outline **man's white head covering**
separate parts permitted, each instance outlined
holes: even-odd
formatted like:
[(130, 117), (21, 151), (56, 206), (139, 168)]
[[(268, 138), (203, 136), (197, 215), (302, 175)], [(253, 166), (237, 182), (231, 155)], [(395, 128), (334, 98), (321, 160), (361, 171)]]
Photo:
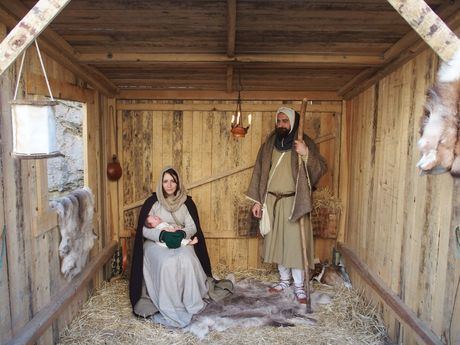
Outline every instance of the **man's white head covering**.
[(295, 121), (295, 112), (292, 108), (286, 107), (281, 107), (276, 111), (275, 120), (275, 125), (277, 122), (277, 116), (279, 113), (283, 113), (288, 116), (290, 123), (291, 128), (289, 133), (291, 133), (293, 129)]

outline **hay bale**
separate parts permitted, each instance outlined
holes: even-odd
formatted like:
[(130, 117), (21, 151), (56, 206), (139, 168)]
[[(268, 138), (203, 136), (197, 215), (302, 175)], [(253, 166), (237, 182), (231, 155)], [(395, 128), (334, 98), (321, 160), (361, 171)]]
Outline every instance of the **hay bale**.
[(337, 238), (338, 232), (339, 219), (341, 210), (341, 204), (339, 199), (335, 196), (333, 194), (328, 187), (317, 189), (313, 194), (313, 209), (311, 213), (311, 219), (314, 237), (334, 239)]

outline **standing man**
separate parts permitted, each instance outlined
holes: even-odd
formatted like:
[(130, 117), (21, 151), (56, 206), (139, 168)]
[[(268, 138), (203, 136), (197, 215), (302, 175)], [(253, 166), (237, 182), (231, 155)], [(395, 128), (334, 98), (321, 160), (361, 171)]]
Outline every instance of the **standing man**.
[[(297, 299), (301, 304), (306, 304), (306, 295), (303, 287), (304, 277), (299, 221), (301, 217), (305, 217), (305, 225), (307, 244), (307, 251), (309, 266), (313, 269), (314, 250), (313, 235), (308, 218), (313, 206), (309, 189), (314, 186), (327, 169), (325, 160), (320, 154), (317, 147), (311, 138), (304, 134), (302, 141), (296, 140), (300, 117), (292, 108), (282, 107), (277, 110), (275, 117), (275, 129), (268, 137), (259, 150), (252, 177), (246, 196), (253, 201), (252, 214), (257, 218), (261, 218), (263, 203), (267, 214), (270, 224), (261, 230), (266, 234), (264, 238), (263, 255), (264, 262), (277, 264), (280, 275), (280, 281), (270, 288), (269, 292), (281, 292), (290, 286), (292, 277), (294, 282), (294, 291)], [(303, 159), (299, 170), (298, 155)], [(267, 224), (264, 220), (260, 224)]]

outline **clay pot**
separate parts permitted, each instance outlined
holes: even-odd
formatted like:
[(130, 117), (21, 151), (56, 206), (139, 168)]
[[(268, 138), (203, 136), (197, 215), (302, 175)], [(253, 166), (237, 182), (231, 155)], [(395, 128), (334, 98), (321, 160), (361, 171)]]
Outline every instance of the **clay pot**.
[(107, 168), (107, 176), (109, 180), (113, 181), (117, 181), (122, 175), (122, 169), (120, 164), (117, 159), (117, 155), (113, 155), (112, 160), (112, 162), (108, 163)]

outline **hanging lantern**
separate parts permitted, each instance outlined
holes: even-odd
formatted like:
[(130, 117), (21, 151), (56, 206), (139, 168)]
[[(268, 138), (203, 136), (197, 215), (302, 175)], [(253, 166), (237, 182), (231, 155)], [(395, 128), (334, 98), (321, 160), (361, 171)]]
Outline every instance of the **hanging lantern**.
[(35, 41), (37, 51), (48, 88), (51, 100), (31, 100), (25, 99), (21, 100), (17, 100), (17, 93), (25, 57), (25, 52), (24, 52), (21, 63), (13, 101), (11, 101), (13, 136), (13, 156), (19, 158), (37, 159), (42, 158), (49, 158), (63, 155), (58, 151), (56, 139), (56, 132), (55, 109), (58, 102), (54, 100), (38, 46), (37, 41)]
[(11, 102), (13, 134), (13, 150), (12, 155), (19, 158), (47, 158), (61, 155), (57, 148), (56, 137), (55, 107), (58, 103), (55, 101), (16, 100)]
[(252, 115), (250, 113), (248, 116), (248, 125), (247, 127), (243, 127), (243, 121), (241, 108), (241, 104), (240, 91), (238, 91), (238, 96), (237, 105), (235, 113), (232, 117), (231, 126), (231, 131), (232, 135), (236, 138), (244, 138), (247, 133), (249, 128), (251, 124)]

